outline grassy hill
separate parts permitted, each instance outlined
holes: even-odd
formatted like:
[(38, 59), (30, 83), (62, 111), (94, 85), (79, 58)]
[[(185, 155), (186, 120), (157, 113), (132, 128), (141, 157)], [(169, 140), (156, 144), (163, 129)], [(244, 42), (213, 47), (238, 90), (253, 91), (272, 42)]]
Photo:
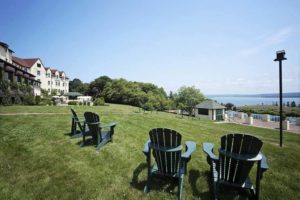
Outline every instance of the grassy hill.
[[(79, 116), (83, 116), (84, 111), (93, 111), (99, 113), (104, 122), (114, 121), (118, 123), (113, 141), (97, 152), (93, 146), (80, 147), (81, 138), (73, 139), (69, 137), (71, 117), (69, 107), (30, 107), (22, 106), (0, 107), (0, 113), (18, 113), (18, 115), (0, 115), (0, 199), (150, 199), (176, 199), (177, 187), (167, 182), (156, 182), (158, 186), (154, 187), (147, 196), (142, 193), (146, 180), (146, 166), (145, 157), (142, 152), (144, 143), (148, 138), (148, 131), (154, 127), (166, 127), (174, 129), (181, 133), (184, 141), (191, 140), (197, 142), (197, 147), (188, 166), (188, 172), (185, 178), (183, 199), (210, 199), (209, 180), (209, 167), (202, 149), (202, 143), (206, 141), (219, 144), (219, 138), (226, 133), (239, 132), (253, 134), (264, 141), (263, 152), (268, 157), (269, 171), (265, 173), (261, 185), (261, 199), (300, 199), (299, 189), (300, 175), (300, 135), (284, 132), (284, 148), (278, 147), (279, 131), (232, 124), (218, 124), (208, 120), (188, 118), (179, 118), (172, 114), (159, 112), (147, 113), (141, 112), (135, 107), (119, 105), (111, 105), (99, 107), (72, 107), (77, 111)], [(247, 199), (247, 194), (225, 188), (222, 192), (221, 199)], [(25, 112), (30, 114), (26, 115), (20, 115)], [(251, 175), (255, 176), (255, 170)]]

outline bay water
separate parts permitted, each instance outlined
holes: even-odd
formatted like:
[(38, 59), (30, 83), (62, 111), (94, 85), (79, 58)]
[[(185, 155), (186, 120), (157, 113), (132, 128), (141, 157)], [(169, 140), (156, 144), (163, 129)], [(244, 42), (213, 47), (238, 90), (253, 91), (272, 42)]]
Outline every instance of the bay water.
[[(271, 98), (253, 97), (219, 97), (215, 96), (217, 97), (209, 97), (214, 100), (215, 100), (219, 103), (224, 103), (222, 104), (230, 103), (234, 104), (236, 106), (255, 105), (272, 105), (272, 104), (277, 102), (279, 105), (279, 98)], [(285, 105), (288, 101), (291, 106), (291, 102), (294, 100), (297, 106), (300, 104), (300, 98), (283, 98), (283, 102)]]

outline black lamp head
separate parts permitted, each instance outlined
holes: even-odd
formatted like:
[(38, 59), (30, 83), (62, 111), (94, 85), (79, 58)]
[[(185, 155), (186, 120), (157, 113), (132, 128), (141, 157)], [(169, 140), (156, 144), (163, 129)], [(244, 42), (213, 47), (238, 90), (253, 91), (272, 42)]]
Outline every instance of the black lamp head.
[(285, 55), (285, 51), (283, 50), (279, 51), (277, 51), (276, 54), (276, 59), (274, 61), (286, 60)]

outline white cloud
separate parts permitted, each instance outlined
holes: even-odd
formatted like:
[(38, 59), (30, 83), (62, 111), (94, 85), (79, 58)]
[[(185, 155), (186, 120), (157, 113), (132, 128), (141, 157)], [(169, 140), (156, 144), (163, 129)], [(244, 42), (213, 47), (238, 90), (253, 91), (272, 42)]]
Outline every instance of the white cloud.
[(288, 39), (288, 37), (292, 35), (296, 30), (291, 27), (286, 27), (276, 32), (271, 35), (266, 37), (265, 40), (269, 45), (277, 44), (283, 42)]
[(250, 47), (243, 49), (239, 51), (238, 55), (243, 56), (252, 56), (259, 53), (261, 50), (265, 48), (270, 46), (279, 44), (286, 41), (287, 40), (294, 34), (300, 31), (299, 30), (299, 29), (295, 27), (289, 26), (291, 27), (285, 27), (281, 29), (274, 32), (269, 33), (265, 33), (256, 38), (257, 43), (256, 44), (254, 47)]

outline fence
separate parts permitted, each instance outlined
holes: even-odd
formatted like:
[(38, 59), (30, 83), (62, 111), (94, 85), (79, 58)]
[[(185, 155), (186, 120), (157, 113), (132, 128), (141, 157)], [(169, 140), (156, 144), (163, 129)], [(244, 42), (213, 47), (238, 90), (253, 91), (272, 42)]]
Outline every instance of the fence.
[[(225, 111), (226, 115), (227, 113), (228, 118), (241, 118), (241, 115), (243, 115), (243, 118), (248, 118), (248, 115), (245, 113), (238, 112), (234, 111)], [(263, 120), (266, 114), (252, 114), (253, 119)], [(280, 120), (280, 116), (273, 115), (269, 115), (270, 117), (270, 121), (279, 122)], [(296, 124), (296, 122), (297, 118), (295, 117), (287, 117), (287, 119), (290, 123), (291, 124)]]

